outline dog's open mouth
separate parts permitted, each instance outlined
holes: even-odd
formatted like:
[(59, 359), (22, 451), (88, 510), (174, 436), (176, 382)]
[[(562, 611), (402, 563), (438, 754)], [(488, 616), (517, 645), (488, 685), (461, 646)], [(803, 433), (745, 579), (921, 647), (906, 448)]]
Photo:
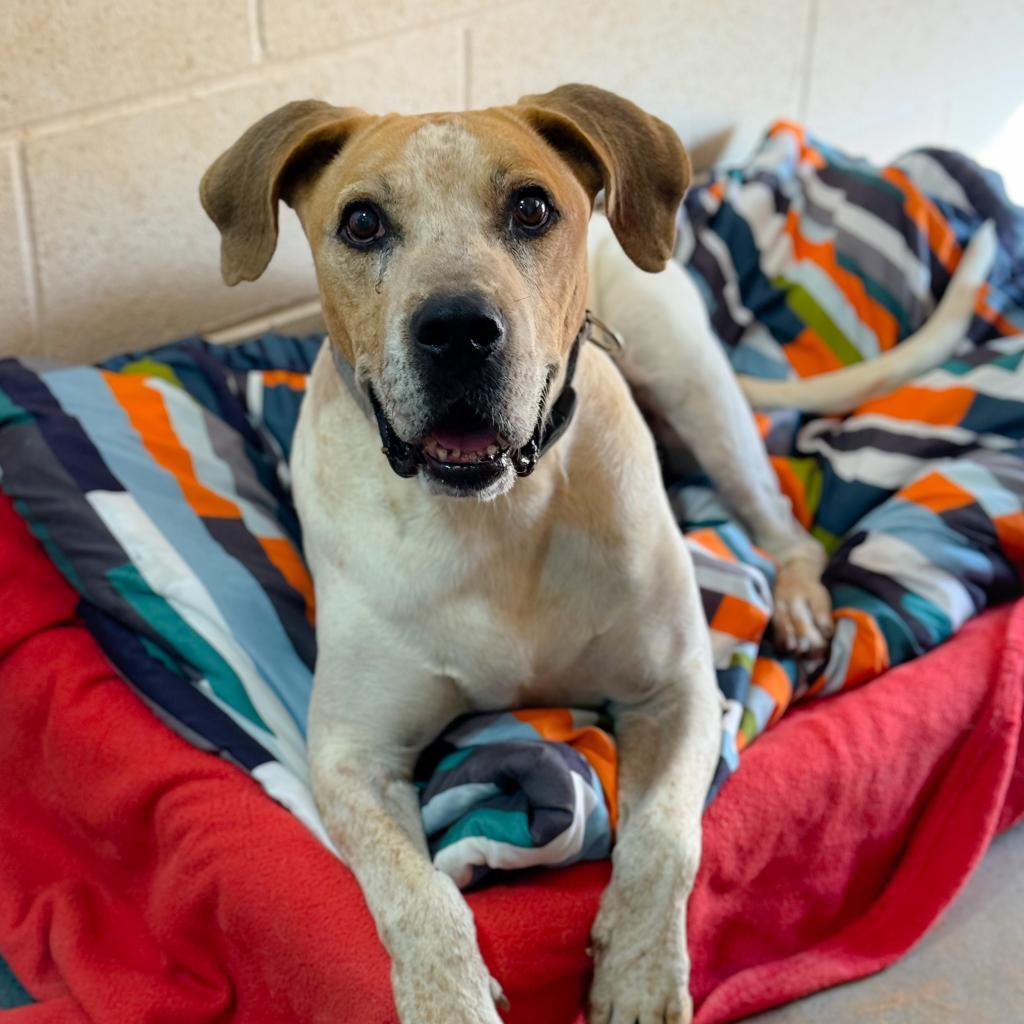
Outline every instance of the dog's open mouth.
[(429, 476), (457, 493), (481, 492), (494, 483), (512, 466), (518, 475), (528, 475), (536, 461), (537, 443), (535, 437), (522, 448), (513, 448), (494, 424), (462, 398), (451, 404), (438, 421), (416, 442), (403, 441), (393, 428), (371, 389), (370, 395), (384, 450), (392, 469), (400, 476), (411, 477), (423, 469)]
[(465, 401), (459, 400), (451, 405), (440, 420), (424, 435), (420, 444), (425, 472), (443, 485), (458, 492), (478, 492), (487, 488), (501, 477), (509, 467), (511, 446), (494, 425)]
[(442, 418), (422, 439), (422, 448), (425, 456), (440, 464), (461, 466), (498, 460), (509, 451), (510, 445), (500, 434), (496, 427), (464, 401), (456, 401)]

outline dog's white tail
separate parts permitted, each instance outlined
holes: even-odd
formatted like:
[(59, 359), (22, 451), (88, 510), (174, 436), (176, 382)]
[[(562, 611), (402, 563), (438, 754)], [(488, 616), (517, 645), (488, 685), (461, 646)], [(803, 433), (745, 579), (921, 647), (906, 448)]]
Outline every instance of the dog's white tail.
[(838, 370), (803, 379), (787, 380), (766, 380), (739, 374), (742, 389), (754, 410), (793, 408), (809, 413), (842, 414), (891, 390), (948, 359), (965, 336), (970, 322), (978, 290), (987, 278), (996, 257), (997, 239), (994, 223), (987, 221), (977, 231), (965, 251), (936, 310), (923, 327), (891, 350), (875, 358)]

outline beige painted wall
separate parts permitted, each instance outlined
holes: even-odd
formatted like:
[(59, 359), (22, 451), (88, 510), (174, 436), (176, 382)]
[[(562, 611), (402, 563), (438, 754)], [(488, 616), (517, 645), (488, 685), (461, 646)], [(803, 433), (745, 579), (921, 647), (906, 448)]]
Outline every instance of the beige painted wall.
[(219, 282), (217, 235), (200, 210), (195, 191), (202, 171), (252, 120), (289, 99), (316, 96), (377, 111), (457, 108), (503, 102), (569, 80), (591, 81), (627, 94), (671, 122), (692, 148), (731, 131), (727, 154), (740, 156), (774, 116), (796, 117), (843, 146), (883, 159), (914, 143), (954, 144), (990, 161), (1020, 188), (1024, 181), (1024, 1), (1014, 0), (675, 0), (273, 0), (1, 0), (0, 25), (0, 354), (23, 351), (78, 358), (93, 357), (287, 310), (315, 296), (311, 266), (294, 215), (287, 213), (275, 263), (261, 281), (228, 289)]

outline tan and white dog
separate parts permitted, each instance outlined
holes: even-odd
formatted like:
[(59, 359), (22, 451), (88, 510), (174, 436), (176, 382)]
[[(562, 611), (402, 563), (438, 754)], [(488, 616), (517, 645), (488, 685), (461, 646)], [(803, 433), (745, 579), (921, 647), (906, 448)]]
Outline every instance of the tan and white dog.
[[(458, 714), (528, 705), (612, 705), (620, 760), (620, 824), (611, 879), (593, 927), (595, 971), (590, 1000), (591, 1022), (684, 1021), (691, 1016), (684, 914), (700, 856), (701, 813), (719, 749), (721, 706), (693, 567), (664, 493), (654, 443), (629, 388), (700, 462), (725, 500), (780, 565), (774, 622), (779, 640), (796, 651), (821, 650), (832, 628), (821, 547), (796, 523), (764, 453), (744, 396), (712, 334), (696, 289), (670, 258), (690, 165), (673, 130), (620, 97), (575, 84), (506, 107), (465, 113), (380, 117), (315, 101), (291, 103), (257, 123), (207, 171), (201, 189), (203, 205), (222, 233), (222, 268), (227, 283), (258, 278), (275, 250), (279, 199), (295, 207), (311, 245), (329, 337), (314, 367), (295, 439), (292, 473), (308, 561), (315, 580), (319, 649), (308, 731), (313, 786), (326, 829), (359, 881), (389, 954), (398, 1013), (405, 1024), (495, 1024), (501, 995), (477, 948), (472, 915), (453, 883), (429, 863), (411, 771), (419, 753)], [(626, 335), (619, 367), (597, 346), (581, 343), (588, 307)], [(602, 189), (608, 214), (591, 232), (588, 275), (588, 220)]]

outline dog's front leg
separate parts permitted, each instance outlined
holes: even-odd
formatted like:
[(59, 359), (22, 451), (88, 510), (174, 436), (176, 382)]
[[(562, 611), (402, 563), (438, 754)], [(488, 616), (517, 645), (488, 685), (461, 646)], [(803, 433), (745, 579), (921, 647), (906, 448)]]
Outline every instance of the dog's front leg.
[(654, 1024), (690, 1022), (692, 1011), (686, 931), (686, 906), (700, 860), (702, 812), (720, 747), (721, 706), (708, 655), (700, 654), (681, 667), (680, 676), (642, 703), (618, 707), (615, 714), (615, 731), (619, 754), (619, 830), (613, 854), (613, 873), (592, 930), (595, 973), (590, 1000), (589, 1024)]
[(311, 760), (314, 791), (327, 831), (358, 880), (382, 940), (392, 959), (392, 984), (399, 1017), (403, 1024), (501, 1024), (493, 1002), (502, 992), (491, 978), (478, 949), (473, 916), (451, 878), (435, 870), (429, 859), (421, 823), (418, 801), (410, 776), (415, 755), (385, 756), (378, 738), (317, 728), (311, 735)]

